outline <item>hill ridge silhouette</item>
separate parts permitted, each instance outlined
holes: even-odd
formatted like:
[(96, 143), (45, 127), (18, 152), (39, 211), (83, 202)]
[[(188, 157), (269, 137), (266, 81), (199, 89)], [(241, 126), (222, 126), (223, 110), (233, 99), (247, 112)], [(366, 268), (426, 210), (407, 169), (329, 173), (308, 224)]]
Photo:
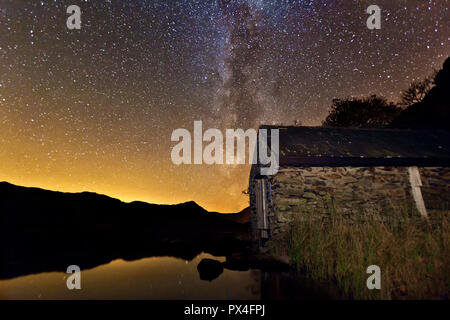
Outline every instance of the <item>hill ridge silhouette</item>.
[(120, 201), (121, 203), (128, 204), (154, 205), (163, 206), (171, 206), (184, 205), (193, 207), (197, 206), (206, 212), (212, 212), (207, 210), (193, 200), (172, 204), (168, 204), (152, 203), (144, 201), (138, 200), (134, 200), (130, 202), (126, 202), (115, 197), (104, 194), (91, 191), (68, 192), (56, 190), (51, 190), (39, 187), (31, 187), (23, 186), (11, 183), (7, 181), (0, 181), (0, 188), (3, 186), (20, 188), (27, 189), (33, 189), (35, 190), (56, 193), (70, 195), (81, 195), (96, 196), (110, 199)]
[(0, 260), (0, 278), (9, 278), (38, 272), (63, 271), (71, 264), (78, 264), (83, 269), (100, 265), (116, 259), (132, 260), (154, 256), (170, 256), (191, 260), (203, 251), (220, 256), (230, 255), (237, 251), (244, 251), (248, 244), (248, 223), (238, 214), (235, 222), (233, 215), (210, 213), (193, 201), (174, 205), (152, 204), (137, 201), (129, 203), (108, 196), (90, 192), (72, 193), (45, 190), (40, 188), (17, 186), (7, 182), (0, 182)]

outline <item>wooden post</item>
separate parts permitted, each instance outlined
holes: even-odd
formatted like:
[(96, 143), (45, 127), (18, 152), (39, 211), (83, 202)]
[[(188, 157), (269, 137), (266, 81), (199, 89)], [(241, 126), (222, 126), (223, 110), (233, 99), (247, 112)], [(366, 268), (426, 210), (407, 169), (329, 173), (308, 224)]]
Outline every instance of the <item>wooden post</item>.
[(423, 217), (428, 218), (428, 216), (427, 212), (421, 191), (420, 187), (422, 186), (421, 178), (420, 177), (420, 173), (417, 166), (412, 166), (414, 167), (408, 167), (409, 180), (411, 185), (412, 190), (412, 194), (416, 204), (416, 206), (418, 210)]
[(266, 185), (264, 179), (258, 179), (256, 189), (256, 200), (257, 222), (257, 227), (260, 231), (260, 237), (266, 239), (268, 238), (268, 230), (267, 207), (267, 198)]

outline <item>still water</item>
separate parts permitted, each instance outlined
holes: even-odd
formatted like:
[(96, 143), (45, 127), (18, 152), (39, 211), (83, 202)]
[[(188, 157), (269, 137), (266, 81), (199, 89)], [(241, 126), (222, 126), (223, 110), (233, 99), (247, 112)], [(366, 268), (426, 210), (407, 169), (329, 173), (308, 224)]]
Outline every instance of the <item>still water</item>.
[(61, 272), (53, 272), (28, 275), (6, 280), (0, 280), (0, 299), (139, 299), (211, 299), (224, 300), (233, 299), (237, 300), (278, 299), (320, 299), (329, 297), (325, 290), (319, 289), (316, 284), (312, 284), (303, 278), (291, 273), (252, 269), (245, 271), (233, 271), (225, 268), (218, 278), (211, 281), (201, 280), (197, 267), (202, 259), (213, 259), (221, 262), (225, 262), (225, 257), (217, 257), (203, 252), (190, 261), (171, 257), (152, 257), (133, 261), (115, 260), (107, 264), (87, 270), (81, 271), (81, 290), (67, 290), (66, 281), (69, 275)]
[(260, 271), (256, 270), (242, 271), (233, 271), (225, 269), (223, 273), (216, 279), (212, 281), (201, 280), (196, 267), (202, 259), (207, 258), (225, 262), (225, 257), (216, 257), (203, 253), (191, 261), (168, 257), (152, 257), (130, 262), (119, 259), (92, 269), (81, 272), (81, 290), (67, 290), (66, 283), (68, 274), (56, 272), (29, 275), (7, 280), (0, 280), (0, 299), (260, 299)]

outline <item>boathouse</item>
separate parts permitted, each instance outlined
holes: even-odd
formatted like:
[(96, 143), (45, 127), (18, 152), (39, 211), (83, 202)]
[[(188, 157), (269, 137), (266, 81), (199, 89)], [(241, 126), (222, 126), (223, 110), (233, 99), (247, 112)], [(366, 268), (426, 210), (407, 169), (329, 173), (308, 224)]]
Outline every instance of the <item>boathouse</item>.
[(263, 126), (259, 129), (279, 129), (279, 168), (277, 173), (271, 176), (261, 175), (261, 164), (254, 164), (251, 169), (249, 183), (252, 236), (263, 248), (268, 240), (286, 233), (295, 216), (310, 213), (327, 218), (332, 211), (352, 219), (363, 217), (368, 214), (376, 214), (382, 218), (406, 207), (410, 207), (418, 215), (427, 219), (436, 210), (448, 207), (450, 196), (450, 135), (448, 131), (334, 128), (316, 127), (285, 127)]

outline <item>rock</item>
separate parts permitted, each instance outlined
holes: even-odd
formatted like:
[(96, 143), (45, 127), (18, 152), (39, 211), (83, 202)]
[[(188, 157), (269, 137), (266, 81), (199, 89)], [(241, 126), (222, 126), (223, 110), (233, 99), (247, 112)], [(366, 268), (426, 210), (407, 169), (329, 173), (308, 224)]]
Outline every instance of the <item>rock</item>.
[(326, 177), (333, 179), (339, 179), (342, 177), (339, 175), (334, 173), (329, 175)]
[[(281, 206), (292, 205), (302, 205), (306, 204), (307, 200), (306, 199), (298, 198), (279, 198), (281, 199), (277, 199), (277, 205)], [(303, 195), (304, 197), (304, 194)]]
[(211, 281), (219, 277), (223, 272), (223, 264), (220, 262), (216, 260), (210, 259), (202, 259), (200, 263), (198, 264), (197, 269), (199, 273), (201, 281), (202, 280), (206, 280)]
[(315, 199), (317, 197), (316, 194), (309, 192), (305, 192), (303, 195), (304, 198), (311, 199)]
[(318, 180), (314, 180), (313, 183), (314, 186), (326, 186), (326, 183), (324, 181)]
[(288, 188), (280, 188), (278, 192), (278, 194), (288, 196), (300, 196), (304, 193), (303, 189), (299, 187), (295, 188), (291, 188), (287, 187)]
[(281, 223), (284, 223), (292, 221), (292, 215), (290, 214), (285, 214), (279, 213), (277, 217), (277, 221)]
[(342, 178), (341, 177), (341, 182), (344, 184), (354, 183), (358, 181), (358, 180), (352, 177), (347, 176)]

